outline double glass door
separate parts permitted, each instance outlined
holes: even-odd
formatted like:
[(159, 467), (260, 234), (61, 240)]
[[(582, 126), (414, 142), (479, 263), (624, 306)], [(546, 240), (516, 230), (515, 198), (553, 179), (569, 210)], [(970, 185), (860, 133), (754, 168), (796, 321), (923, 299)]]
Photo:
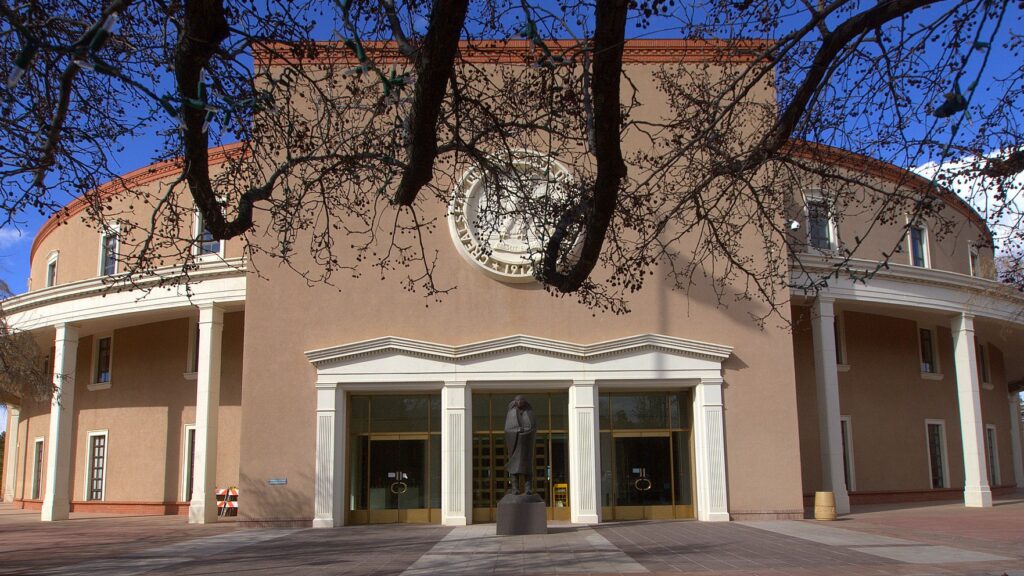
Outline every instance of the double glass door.
[(436, 523), (440, 521), (441, 475), (440, 400), (439, 395), (350, 395), (347, 510), (347, 522), (351, 524), (384, 523)]
[(427, 490), (428, 436), (399, 435), (395, 436), (369, 437), (368, 464), (369, 475), (367, 482), (369, 489), (369, 523), (428, 522)]
[(694, 514), (692, 473), (690, 412), (692, 403), (688, 392), (618, 393), (602, 394), (600, 398), (602, 493), (603, 520), (615, 520), (692, 518)]

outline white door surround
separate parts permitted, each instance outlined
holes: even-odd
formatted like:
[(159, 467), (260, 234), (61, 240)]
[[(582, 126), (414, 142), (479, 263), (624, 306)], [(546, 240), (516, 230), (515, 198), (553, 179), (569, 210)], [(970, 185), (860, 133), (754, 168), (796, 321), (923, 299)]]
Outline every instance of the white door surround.
[(728, 520), (722, 393), (722, 362), (732, 354), (732, 347), (654, 334), (645, 334), (586, 345), (522, 335), (454, 346), (390, 336), (306, 352), (317, 371), (315, 527), (341, 526), (346, 520), (342, 495), (345, 491), (346, 393), (442, 392), (442, 524), (463, 525), (471, 523), (471, 453), (472, 393), (476, 390), (541, 390), (564, 389), (569, 391), (571, 520), (576, 523), (600, 522), (600, 474), (597, 399), (599, 388), (619, 390), (694, 389), (694, 437), (696, 454), (697, 514), (699, 520)]

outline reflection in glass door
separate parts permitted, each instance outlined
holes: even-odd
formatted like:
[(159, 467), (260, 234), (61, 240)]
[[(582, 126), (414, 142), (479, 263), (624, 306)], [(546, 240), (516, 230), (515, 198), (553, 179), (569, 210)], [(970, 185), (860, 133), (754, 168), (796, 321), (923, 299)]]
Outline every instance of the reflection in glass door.
[(420, 522), (427, 522), (429, 515), (426, 504), (428, 443), (426, 436), (412, 437), (402, 435), (387, 437), (370, 437), (369, 448), (369, 523)]
[(441, 475), (440, 395), (382, 395), (364, 396), (354, 395), (349, 397), (349, 447), (347, 455), (347, 523), (354, 524), (406, 522), (413, 523), (440, 523)]
[[(633, 507), (672, 506), (672, 486), (670, 440), (667, 432), (658, 435), (616, 436), (614, 442), (617, 493), (616, 497), (617, 505)], [(657, 515), (653, 510), (640, 511), (644, 517)]]
[(600, 426), (601, 430), (602, 518), (608, 520), (690, 518), (694, 516), (690, 424), (691, 400), (688, 392), (604, 393), (599, 398)]

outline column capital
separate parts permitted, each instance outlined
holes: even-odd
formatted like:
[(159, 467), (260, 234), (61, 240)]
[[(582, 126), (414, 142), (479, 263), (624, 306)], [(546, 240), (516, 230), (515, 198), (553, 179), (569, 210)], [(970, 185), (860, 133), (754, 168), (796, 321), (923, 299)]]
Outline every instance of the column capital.
[(703, 385), (715, 385), (720, 386), (724, 385), (724, 378), (719, 377), (717, 378), (701, 378), (699, 382)]
[(79, 338), (79, 325), (75, 324), (62, 322), (54, 325), (56, 332), (55, 341), (60, 342), (60, 341), (77, 342)]
[(14, 416), (20, 415), (20, 405), (16, 405), (11, 403), (6, 403), (5, 405), (9, 415)]
[(596, 386), (598, 382), (594, 379), (573, 379), (571, 385), (574, 386)]
[(468, 381), (463, 379), (445, 379), (443, 382), (443, 386), (448, 388), (455, 387), (468, 387)]

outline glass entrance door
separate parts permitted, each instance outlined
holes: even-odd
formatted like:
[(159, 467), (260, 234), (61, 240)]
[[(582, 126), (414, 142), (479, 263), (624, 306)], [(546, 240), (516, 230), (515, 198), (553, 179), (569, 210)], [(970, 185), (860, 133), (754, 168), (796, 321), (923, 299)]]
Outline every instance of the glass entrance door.
[(690, 412), (692, 401), (687, 391), (663, 392), (642, 392), (604, 393), (599, 398), (601, 437), (601, 484), (602, 518), (606, 520), (624, 520), (690, 518), (694, 515), (693, 496)]
[(634, 435), (616, 435), (614, 439), (616, 488), (616, 519), (648, 519), (673, 517), (673, 491), (671, 469), (671, 454), (669, 433), (641, 433)]
[(396, 436), (371, 436), (369, 440), (369, 460), (367, 484), (369, 488), (369, 523), (429, 522), (429, 512), (427, 504), (427, 480), (428, 440), (427, 435), (419, 436), (400, 435)]

